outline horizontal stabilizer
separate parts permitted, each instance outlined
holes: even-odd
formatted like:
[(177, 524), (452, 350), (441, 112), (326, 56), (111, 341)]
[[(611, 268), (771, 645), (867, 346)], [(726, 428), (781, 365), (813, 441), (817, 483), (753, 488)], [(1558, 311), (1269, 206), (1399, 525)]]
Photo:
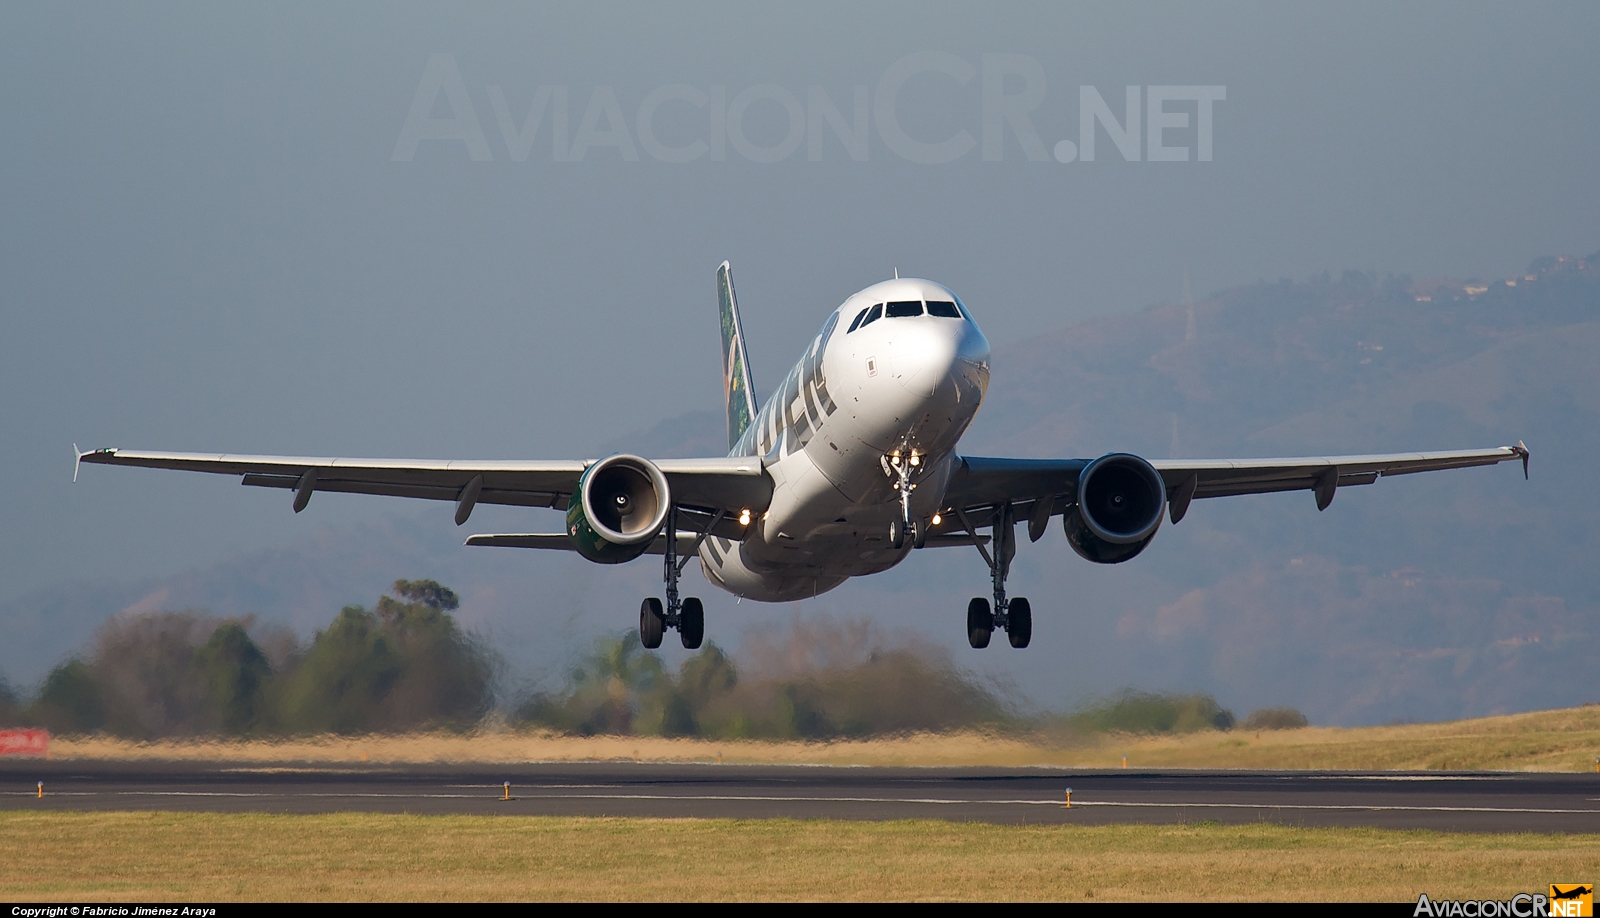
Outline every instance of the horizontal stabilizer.
[[(529, 533), (525, 534), (480, 534), (469, 536), (464, 545), (473, 546), (505, 547), (550, 550), (577, 551), (565, 533)], [(697, 534), (679, 532), (678, 537), (678, 553), (686, 554), (695, 548)], [(665, 553), (666, 537), (662, 534), (646, 549), (645, 554), (661, 555)]]
[[(973, 537), (964, 532), (958, 533), (930, 534), (926, 538), (922, 548), (951, 547), (971, 547), (973, 543)], [(986, 535), (980, 535), (976, 537), (979, 544), (988, 544), (991, 538)]]

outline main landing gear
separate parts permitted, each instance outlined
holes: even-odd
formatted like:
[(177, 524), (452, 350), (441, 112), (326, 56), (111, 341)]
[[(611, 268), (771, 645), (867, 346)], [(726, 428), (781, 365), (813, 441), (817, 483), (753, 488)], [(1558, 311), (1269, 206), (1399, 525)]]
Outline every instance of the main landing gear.
[(967, 628), (969, 643), (975, 649), (986, 648), (996, 627), (1005, 630), (1012, 648), (1028, 647), (1032, 629), (1031, 606), (1027, 599), (1020, 597), (1006, 599), (1005, 581), (1016, 550), (1014, 529), (1015, 519), (1013, 507), (1007, 503), (996, 511), (991, 540), (994, 551), (993, 557), (976, 538), (976, 534), (964, 511), (957, 509), (958, 516), (991, 570), (993, 587), (993, 608), (987, 599), (980, 597), (970, 600), (967, 612)]
[(677, 506), (669, 508), (663, 531), (665, 536), (663, 575), (665, 583), (666, 603), (654, 596), (644, 598), (640, 608), (640, 640), (646, 649), (660, 648), (667, 628), (676, 628), (679, 632), (683, 647), (690, 650), (698, 649), (703, 642), (705, 626), (704, 609), (700, 599), (691, 597), (680, 600), (678, 583), (683, 567), (725, 515), (725, 511), (719, 511), (698, 537), (690, 551), (679, 558), (677, 550)]

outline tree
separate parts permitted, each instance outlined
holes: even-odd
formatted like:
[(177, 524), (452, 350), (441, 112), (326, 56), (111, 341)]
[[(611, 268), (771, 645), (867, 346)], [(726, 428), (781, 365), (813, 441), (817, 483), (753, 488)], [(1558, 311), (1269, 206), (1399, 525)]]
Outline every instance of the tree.
[(209, 730), (231, 735), (239, 735), (254, 732), (261, 724), (265, 711), (264, 693), (272, 672), (266, 657), (239, 622), (227, 621), (218, 626), (204, 645), (195, 650), (195, 661), (207, 690), (204, 724)]
[(82, 659), (72, 658), (54, 667), (47, 676), (39, 694), (30, 711), (30, 719), (57, 733), (84, 733), (96, 731), (104, 725), (105, 715), (100, 686), (96, 682), (89, 666)]
[(382, 633), (377, 617), (360, 605), (345, 606), (326, 630), (317, 633), (307, 654), (286, 681), (280, 706), (280, 723), (289, 733), (321, 732), (354, 733), (377, 728), (378, 707), (400, 676), (403, 662)]
[(636, 630), (623, 635), (597, 639), (591, 651), (571, 670), (567, 689), (560, 693), (537, 693), (528, 698), (516, 711), (519, 719), (560, 730), (585, 735), (634, 733), (636, 716), (648, 707), (647, 721), (636, 725), (659, 732), (665, 717), (666, 701), (656, 696), (672, 691), (671, 679), (658, 655), (642, 650)]
[[(459, 599), (456, 593), (433, 580), (423, 580), (409, 581), (402, 579), (396, 579), (391, 592), (408, 603), (422, 605), (440, 611), (455, 611), (459, 606)], [(380, 612), (385, 603), (394, 603), (387, 596), (379, 600)]]
[(328, 629), (317, 634), (305, 656), (285, 680), (280, 705), (283, 728), (291, 732), (405, 730), (435, 726), (466, 727), (480, 719), (493, 706), (494, 657), (477, 639), (461, 629), (448, 611), (460, 605), (455, 593), (433, 581), (399, 581), (394, 586), (395, 597), (381, 597), (372, 612), (359, 605), (346, 606)]
[(190, 612), (164, 612), (113, 618), (99, 628), (90, 662), (93, 681), (100, 687), (107, 732), (137, 738), (198, 734), (216, 729), (205, 715), (210, 688), (196, 663), (195, 650), (217, 627), (218, 621)]

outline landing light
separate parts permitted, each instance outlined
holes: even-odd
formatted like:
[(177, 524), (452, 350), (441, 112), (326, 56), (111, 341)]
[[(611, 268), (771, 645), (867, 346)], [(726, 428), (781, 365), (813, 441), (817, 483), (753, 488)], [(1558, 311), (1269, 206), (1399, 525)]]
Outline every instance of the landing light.
[(936, 526), (941, 525), (942, 521), (942, 516), (936, 512), (931, 519), (931, 525)]
[(910, 464), (915, 467), (920, 465), (920, 458), (917, 454), (913, 453), (910, 458)]
[(744, 526), (750, 525), (751, 517), (751, 512), (747, 509), (742, 509), (738, 518), (739, 525)]

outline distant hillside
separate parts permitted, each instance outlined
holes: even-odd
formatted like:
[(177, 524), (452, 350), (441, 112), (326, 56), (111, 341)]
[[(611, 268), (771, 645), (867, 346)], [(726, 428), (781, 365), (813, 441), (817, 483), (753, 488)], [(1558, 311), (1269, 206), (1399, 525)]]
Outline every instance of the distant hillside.
[[(1357, 273), (1235, 288), (1193, 304), (1168, 305), (1064, 328), (996, 354), (991, 395), (964, 446), (970, 453), (1092, 456), (1118, 448), (1159, 457), (1307, 455), (1493, 446), (1525, 440), (1533, 450), (1531, 482), (1505, 467), (1398, 479), (1341, 492), (1327, 513), (1315, 513), (1310, 495), (1279, 495), (1198, 503), (1184, 523), (1160, 534), (1150, 553), (1125, 566), (1166, 585), (1138, 584), (1096, 616), (1116, 620), (1105, 644), (1143, 656), (1152, 672), (1180, 673), (1224, 699), (1282, 697), (1322, 722), (1367, 723), (1398, 717), (1450, 718), (1600, 699), (1589, 662), (1600, 647), (1600, 578), (1595, 569), (1600, 504), (1589, 472), (1600, 453), (1600, 252), (1586, 258), (1543, 258), (1513, 279), (1414, 284), (1407, 278), (1378, 279)], [(1095, 576), (1077, 568), (1061, 575), (1062, 589)]]
[[(1027, 651), (966, 649), (960, 624), (967, 597), (987, 592), (987, 574), (974, 552), (946, 548), (916, 554), (892, 573), (852, 583), (817, 600), (782, 607), (737, 602), (693, 578), (690, 588), (708, 602), (708, 635), (730, 648), (747, 632), (770, 633), (793, 615), (859, 616), (948, 645), (959, 663), (1006, 683), (1041, 706), (1059, 709), (1123, 687), (1209, 692), (1234, 710), (1292, 704), (1321, 725), (1452, 719), (1600, 701), (1600, 576), (1599, 501), (1590, 471), (1600, 457), (1600, 252), (1586, 258), (1543, 258), (1512, 279), (1420, 282), (1355, 273), (1239, 287), (1200, 299), (1043, 331), (1025, 343), (996, 349), (989, 396), (962, 449), (973, 455), (1090, 456), (1121, 449), (1154, 457), (1267, 456), (1494, 446), (1525, 440), (1533, 453), (1531, 482), (1510, 466), (1399, 478), (1341, 491), (1328, 511), (1318, 514), (1308, 493), (1200, 501), (1180, 526), (1164, 528), (1144, 556), (1106, 569), (1078, 560), (1057, 530), (1020, 550), (1012, 585), (1035, 609), (1034, 645)], [(174, 577), (133, 584), (68, 585), (0, 603), (7, 630), (0, 671), (29, 683), (120, 608), (194, 607), (310, 629), (346, 602), (367, 601), (396, 577), (440, 579), (462, 592), (462, 621), (487, 631), (516, 674), (550, 677), (594, 635), (628, 626), (644, 592), (659, 589), (657, 564), (648, 560), (608, 569), (550, 553), (463, 549), (447, 514), (400, 504), (388, 523), (314, 532), (283, 547)], [(613, 441), (611, 447), (666, 457), (721, 452), (725, 437), (714, 405)], [(535, 531), (553, 524), (548, 513), (484, 508), (468, 528), (478, 531)], [(1005, 305), (972, 303), (979, 317)]]

